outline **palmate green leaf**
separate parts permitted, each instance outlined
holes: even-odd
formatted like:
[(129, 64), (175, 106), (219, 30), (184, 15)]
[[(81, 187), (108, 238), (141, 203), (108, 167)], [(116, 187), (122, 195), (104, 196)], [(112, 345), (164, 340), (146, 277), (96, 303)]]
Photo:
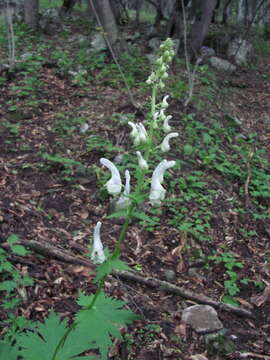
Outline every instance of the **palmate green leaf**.
[[(66, 333), (68, 328), (66, 319), (61, 322), (59, 315), (52, 312), (43, 324), (39, 322), (34, 332), (28, 332), (20, 335), (18, 339), (18, 345), (22, 347), (19, 354), (26, 360), (51, 360), (55, 350), (59, 342)], [(74, 356), (78, 355), (93, 347), (89, 341), (89, 337), (84, 334), (77, 333), (77, 329), (72, 330), (66, 340), (63, 347), (62, 346), (57, 354), (57, 360), (74, 360)], [(82, 357), (82, 359), (95, 359), (95, 357), (91, 357)], [(80, 360), (80, 357), (76, 358)]]
[[(100, 352), (102, 360), (106, 360), (108, 351), (112, 344), (111, 336), (121, 339), (121, 334), (118, 327), (124, 326), (139, 318), (139, 316), (129, 311), (122, 308), (125, 302), (108, 297), (102, 292), (98, 296), (94, 305), (90, 310), (84, 309), (78, 312), (76, 316), (77, 328), (80, 333), (86, 333), (91, 341)], [(90, 305), (95, 295), (88, 296), (82, 293), (81, 293), (78, 300), (78, 304), (86, 308)]]
[(18, 355), (18, 351), (17, 347), (13, 346), (2, 341), (0, 341), (0, 359), (3, 360), (17, 360)]
[(97, 282), (103, 278), (105, 276), (109, 275), (115, 269), (119, 270), (123, 270), (132, 271), (132, 269), (122, 261), (120, 259), (116, 258), (113, 259), (113, 258), (108, 257), (108, 259), (100, 265), (97, 267), (97, 271), (95, 279), (95, 282)]

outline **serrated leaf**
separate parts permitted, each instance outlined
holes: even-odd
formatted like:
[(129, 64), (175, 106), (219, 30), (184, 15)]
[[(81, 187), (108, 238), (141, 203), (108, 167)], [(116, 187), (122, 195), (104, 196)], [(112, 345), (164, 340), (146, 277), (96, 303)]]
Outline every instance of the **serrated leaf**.
[(140, 220), (145, 221), (150, 224), (154, 224), (154, 226), (157, 222), (155, 220), (144, 213), (142, 212), (134, 212), (133, 215), (134, 217), (139, 219)]
[(17, 255), (24, 256), (28, 254), (30, 252), (26, 250), (24, 246), (17, 244), (13, 245), (11, 247), (12, 252)]
[[(68, 328), (66, 319), (61, 322), (59, 315), (52, 312), (43, 324), (39, 322), (34, 332), (29, 332), (22, 334), (18, 337), (18, 343), (22, 348), (20, 351), (20, 355), (26, 360), (35, 360), (40, 359), (42, 353), (42, 360), (50, 360), (53, 358), (54, 352), (58, 344), (66, 333)], [(78, 332), (75, 327), (75, 330), (71, 330), (63, 345), (59, 350), (57, 354), (57, 360), (70, 360), (75, 356), (91, 348), (92, 347), (88, 337)]]
[(12, 280), (8, 280), (6, 281), (2, 281), (4, 282), (0, 283), (0, 291), (5, 291), (10, 292), (16, 288), (17, 286), (16, 282)]
[(95, 279), (95, 282), (97, 282), (103, 278), (105, 276), (109, 275), (115, 269), (119, 270), (123, 270), (132, 271), (132, 269), (122, 261), (121, 260), (117, 258), (113, 259), (112, 258), (108, 258), (107, 260), (97, 267), (97, 271)]
[(187, 156), (192, 154), (194, 150), (193, 146), (189, 145), (191, 144), (186, 144), (183, 148), (184, 154), (187, 155)]
[(2, 341), (0, 341), (0, 359), (3, 360), (17, 360), (18, 354), (18, 348), (13, 345), (8, 344)]
[[(100, 352), (102, 360), (106, 360), (108, 351), (112, 344), (111, 336), (121, 339), (121, 334), (119, 330), (119, 326), (124, 326), (139, 318), (138, 316), (122, 308), (125, 302), (108, 297), (102, 292), (98, 296), (94, 306), (89, 310), (87, 309), (79, 311), (76, 316), (77, 328), (81, 333), (87, 333), (91, 341)], [(77, 303), (85, 308), (90, 305), (95, 295), (88, 296), (81, 293)]]
[(126, 209), (123, 210), (119, 211), (118, 211), (111, 214), (107, 216), (106, 215), (106, 219), (118, 218), (125, 217), (126, 217), (127, 213)]
[(234, 306), (239, 307), (239, 303), (230, 296), (229, 295), (225, 295), (222, 300), (223, 300), (223, 302)]
[(13, 244), (17, 242), (18, 240), (18, 236), (16, 234), (12, 234), (7, 238), (7, 242), (10, 244)]

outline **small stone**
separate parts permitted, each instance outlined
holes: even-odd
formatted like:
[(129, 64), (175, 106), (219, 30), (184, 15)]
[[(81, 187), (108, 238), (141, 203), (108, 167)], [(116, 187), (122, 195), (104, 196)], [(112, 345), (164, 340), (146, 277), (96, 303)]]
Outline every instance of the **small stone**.
[(121, 164), (123, 160), (123, 154), (119, 154), (117, 155), (116, 155), (113, 161), (115, 164)]
[(231, 63), (228, 61), (215, 56), (211, 56), (209, 59), (209, 62), (212, 67), (219, 71), (223, 71), (227, 72), (232, 73), (236, 71), (236, 66)]
[(103, 35), (99, 33), (97, 33), (92, 37), (91, 44), (92, 49), (96, 51), (101, 51), (106, 50), (107, 46), (105, 41)]
[(189, 325), (198, 333), (204, 334), (214, 332), (223, 328), (223, 324), (219, 319), (216, 310), (212, 307), (208, 305), (195, 305), (185, 309), (182, 314), (182, 320), (185, 324)]
[(85, 123), (83, 123), (82, 125), (81, 123), (80, 129), (80, 133), (84, 134), (85, 133), (87, 132), (89, 128), (89, 124)]
[(166, 280), (166, 281), (170, 282), (174, 280), (176, 276), (175, 272), (173, 270), (167, 269), (163, 271), (165, 272), (164, 273)]

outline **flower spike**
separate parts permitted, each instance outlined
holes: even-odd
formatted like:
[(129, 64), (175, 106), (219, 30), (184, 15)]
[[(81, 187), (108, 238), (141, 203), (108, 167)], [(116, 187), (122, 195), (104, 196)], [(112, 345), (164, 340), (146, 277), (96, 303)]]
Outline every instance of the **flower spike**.
[(108, 168), (111, 172), (112, 177), (111, 178), (106, 184), (107, 191), (112, 195), (118, 195), (121, 191), (122, 186), (120, 174), (118, 170), (114, 164), (109, 160), (105, 158), (101, 158), (100, 161), (101, 164)]
[(106, 259), (106, 257), (103, 250), (103, 247), (100, 236), (100, 232), (101, 222), (98, 222), (95, 227), (94, 231), (93, 240), (93, 249), (91, 255), (91, 259), (95, 264), (99, 264), (103, 263)]

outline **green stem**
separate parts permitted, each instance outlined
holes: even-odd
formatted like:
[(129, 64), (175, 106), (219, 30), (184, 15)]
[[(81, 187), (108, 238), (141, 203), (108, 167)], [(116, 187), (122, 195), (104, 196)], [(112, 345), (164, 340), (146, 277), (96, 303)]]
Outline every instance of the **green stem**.
[(114, 259), (118, 257), (119, 257), (121, 249), (121, 245), (125, 237), (129, 224), (131, 220), (136, 206), (135, 202), (133, 202), (129, 207), (127, 211), (127, 215), (126, 216), (125, 221), (122, 227), (114, 250), (111, 257)]

